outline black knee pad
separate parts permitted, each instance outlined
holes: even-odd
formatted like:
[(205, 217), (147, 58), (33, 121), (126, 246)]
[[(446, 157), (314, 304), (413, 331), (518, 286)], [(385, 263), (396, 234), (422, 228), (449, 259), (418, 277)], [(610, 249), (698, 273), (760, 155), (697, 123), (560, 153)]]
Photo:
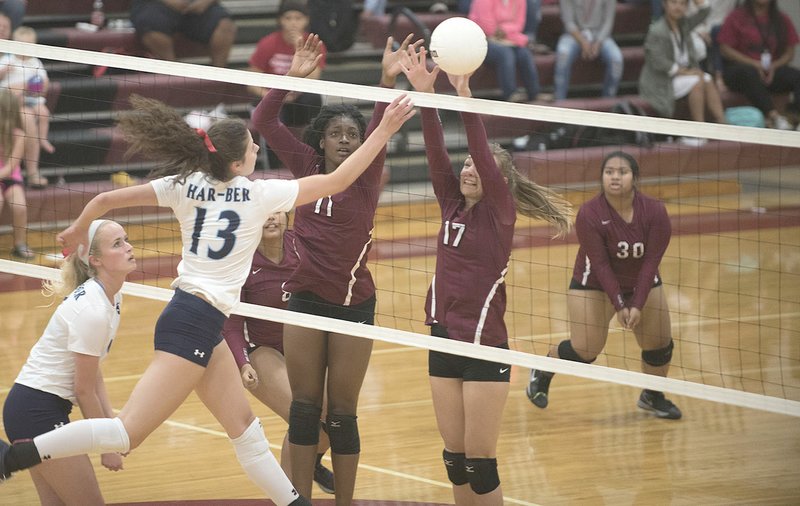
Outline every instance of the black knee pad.
[(351, 415), (346, 415), (328, 414), (327, 419), (328, 434), (330, 442), (330, 447), (332, 452), (342, 455), (351, 455), (360, 453), (360, 439), (358, 431), (357, 416)]
[(447, 472), (449, 480), (455, 485), (465, 485), (469, 480), (467, 476), (465, 464), (465, 453), (453, 453), (445, 449), (443, 452), (443, 459)]
[(465, 463), (465, 469), (471, 488), (475, 493), (480, 495), (489, 493), (496, 489), (500, 484), (499, 476), (497, 470), (497, 460), (494, 458), (466, 458)]
[(670, 363), (672, 358), (672, 353), (674, 346), (674, 342), (671, 340), (669, 344), (663, 348), (652, 350), (642, 350), (641, 355), (643, 361), (648, 364), (655, 367), (663, 366)]
[(588, 361), (580, 357), (574, 349), (572, 345), (570, 340), (565, 340), (560, 342), (558, 346), (558, 350), (559, 358), (566, 360), (578, 362), (583, 363), (592, 363), (595, 359)]
[(293, 444), (305, 446), (317, 445), (319, 441), (320, 420), (321, 414), (321, 408), (310, 404), (297, 401), (292, 401), (290, 406), (289, 425), (289, 441)]

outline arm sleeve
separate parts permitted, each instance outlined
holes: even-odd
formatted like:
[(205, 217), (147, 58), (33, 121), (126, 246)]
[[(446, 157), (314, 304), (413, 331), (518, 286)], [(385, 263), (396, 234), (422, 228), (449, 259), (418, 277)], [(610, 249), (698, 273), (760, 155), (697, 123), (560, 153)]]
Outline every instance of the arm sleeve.
[(273, 88), (264, 96), (252, 114), (252, 121), (256, 129), (279, 158), (292, 173), (297, 178), (312, 174), (313, 164), (309, 161), (314, 159), (315, 151), (309, 146), (298, 140), (280, 120), (279, 115), (284, 99), (288, 91)]
[(441, 121), (436, 110), (429, 108), (422, 108), (422, 119), (423, 133), (430, 175), (434, 191), (439, 201), (460, 199), (459, 179), (454, 175), (451, 162), (446, 148)]
[(562, 22), (564, 26), (564, 33), (571, 33), (575, 31), (580, 31), (580, 28), (575, 21), (575, 7), (572, 0), (560, 0), (559, 5)]
[(172, 183), (171, 178), (160, 178), (150, 182), (155, 192), (159, 206), (164, 207), (168, 207), (173, 209), (178, 205), (179, 193), (177, 190), (178, 186)]
[(69, 323), (69, 333), (67, 349), (72, 352), (84, 354), (98, 357), (102, 355), (108, 338), (108, 331), (110, 324), (107, 311), (104, 308), (92, 305), (84, 307)]
[(506, 211), (506, 213), (500, 213), (502, 223), (514, 223), (516, 212), (512, 196), (507, 183), (497, 164), (489, 145), (484, 125), (478, 113), (461, 112), (462, 118), (467, 136), (469, 152), (477, 171), (480, 176), (484, 192), (483, 198), (497, 211)]
[[(612, 270), (608, 256), (604, 239), (596, 227), (591, 224), (586, 212), (581, 208), (576, 218), (575, 228), (579, 242), (589, 258), (592, 268), (604, 291), (617, 311), (621, 310), (624, 306), (624, 301), (619, 283)], [(591, 220), (595, 223), (600, 220)]]
[[(361, 187), (377, 190), (382, 176), (386, 155), (386, 146), (384, 145), (381, 150), (375, 157), (366, 170), (357, 178)], [(385, 102), (378, 101), (375, 104), (370, 122), (365, 133), (365, 138), (372, 134), (383, 118), (385, 111), (389, 104)]]
[(630, 306), (640, 309), (644, 306), (654, 281), (659, 265), (668, 246), (671, 236), (671, 224), (664, 205), (659, 202), (654, 208), (653, 216), (648, 226), (646, 249), (642, 266), (638, 275), (637, 282)]
[(611, 36), (613, 30), (616, 12), (616, 0), (606, 0), (602, 6), (602, 16), (603, 22), (598, 31), (597, 38), (598, 41), (603, 41)]
[(677, 71), (674, 59), (669, 56), (673, 53), (671, 46), (672, 43), (668, 36), (666, 37), (659, 31), (652, 29), (656, 25), (652, 25), (646, 37), (644, 45), (645, 51), (645, 58), (654, 70), (667, 74), (673, 73)]
[(245, 318), (239, 315), (232, 314), (224, 323), (223, 332), (223, 336), (234, 357), (238, 369), (240, 370), (243, 365), (249, 362), (247, 351), (248, 345), (245, 338), (244, 333)]

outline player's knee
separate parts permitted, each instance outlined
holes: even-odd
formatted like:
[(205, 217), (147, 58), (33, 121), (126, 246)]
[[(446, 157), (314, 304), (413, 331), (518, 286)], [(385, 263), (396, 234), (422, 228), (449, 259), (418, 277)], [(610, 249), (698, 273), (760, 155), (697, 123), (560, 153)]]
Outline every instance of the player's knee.
[(564, 340), (559, 343), (558, 350), (559, 358), (566, 360), (584, 363), (590, 363), (594, 362), (595, 358), (590, 359), (592, 360), (587, 360), (581, 357), (574, 349), (572, 345), (570, 340)]
[(653, 350), (642, 350), (641, 355), (643, 361), (649, 365), (656, 367), (664, 366), (670, 363), (672, 358), (672, 354), (674, 346), (674, 342), (670, 340), (669, 344), (665, 347)]
[(445, 449), (443, 452), (443, 459), (449, 480), (455, 485), (465, 485), (469, 480), (466, 471), (466, 459), (464, 453), (453, 453)]
[(331, 452), (342, 455), (352, 455), (360, 453), (360, 440), (357, 422), (357, 416), (353, 415), (332, 414), (328, 414), (327, 419), (328, 436), (330, 441)]
[(317, 445), (319, 441), (319, 433), (321, 412), (321, 408), (311, 404), (297, 401), (292, 401), (290, 406), (289, 425), (289, 441), (293, 444), (305, 446)]
[(465, 463), (466, 474), (472, 490), (477, 494), (481, 495), (489, 493), (496, 489), (501, 484), (497, 470), (497, 460), (494, 458), (466, 458)]

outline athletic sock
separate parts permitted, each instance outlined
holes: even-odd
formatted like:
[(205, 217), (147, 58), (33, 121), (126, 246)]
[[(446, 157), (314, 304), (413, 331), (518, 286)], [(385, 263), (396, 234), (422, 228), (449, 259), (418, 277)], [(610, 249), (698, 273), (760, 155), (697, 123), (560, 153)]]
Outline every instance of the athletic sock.
[(234, 446), (235, 452), (241, 466), (249, 478), (259, 487), (279, 506), (288, 505), (300, 497), (278, 463), (274, 456), (269, 449), (269, 444), (265, 436), (260, 420), (256, 418), (240, 437), (231, 440)]

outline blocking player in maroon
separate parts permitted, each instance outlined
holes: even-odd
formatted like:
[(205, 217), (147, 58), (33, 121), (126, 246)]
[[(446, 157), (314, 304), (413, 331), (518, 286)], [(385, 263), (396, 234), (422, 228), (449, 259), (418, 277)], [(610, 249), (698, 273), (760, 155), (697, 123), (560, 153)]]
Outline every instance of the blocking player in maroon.
[[(299, 259), (298, 267), (284, 285), (290, 294), (289, 310), (372, 325), (374, 321), (375, 286), (366, 262), (372, 239), (373, 220), (382, 183), (385, 148), (350, 189), (297, 208), (294, 224), (296, 249)], [(292, 476), (294, 485), (310, 497), (312, 476), (316, 459), (324, 390), (327, 381), (327, 426), (336, 481), (336, 503), (349, 504), (352, 500), (360, 450), (360, 441), (356, 419), (357, 402), (371, 353), (372, 341), (352, 336), (289, 325), (284, 325), (284, 347), (292, 397), (289, 419), (289, 438), (292, 457)], [(271, 148), (296, 177), (335, 171), (373, 131), (383, 116), (387, 104), (377, 102), (369, 127), (356, 107), (339, 105), (324, 107), (306, 130), (303, 142), (298, 141), (279, 119), (280, 108), (287, 91), (272, 89), (252, 115), (254, 123)], [(288, 76), (305, 78), (315, 70), (318, 60), (318, 37), (312, 35), (297, 46)], [(393, 40), (389, 38), (383, 55), (381, 86), (393, 87), (400, 71), (399, 56), (410, 45), (410, 35), (396, 52), (392, 50)]]
[[(224, 324), (223, 335), (233, 355), (242, 377), (243, 384), (254, 396), (288, 423), (291, 400), (291, 393), (283, 350), (283, 323), (233, 314)], [(288, 213), (275, 213), (269, 216), (263, 228), (262, 238), (254, 255), (250, 272), (243, 286), (240, 298), (242, 302), (283, 309), (287, 308), (290, 294), (283, 289), (283, 284), (298, 265), (298, 258), (293, 245), (294, 233), (288, 229)], [(329, 447), (327, 434), (321, 432), (314, 478), (323, 491), (333, 493), (335, 488), (333, 473), (320, 463), (322, 457)], [(291, 480), (291, 464), (287, 433), (282, 445), (281, 466)]]
[[(436, 270), (426, 300), (426, 320), (433, 336), (508, 349), (508, 337), (503, 318), (506, 306), (505, 275), (508, 269), (517, 212), (553, 223), (562, 234), (570, 229), (570, 205), (555, 193), (528, 180), (516, 171), (510, 153), (496, 145), (489, 145), (483, 123), (477, 114), (461, 112), (469, 148), (469, 154), (458, 177), (454, 175), (444, 139), (443, 128), (435, 109), (423, 108), (422, 115), (424, 138), (433, 187), (441, 209), (442, 223), (438, 237)], [(429, 372), (434, 409), (439, 430), (445, 445), (443, 456), (456, 504), (502, 504), (503, 499), (497, 467), (496, 450), (503, 410), (509, 389), (510, 365), (432, 351), (429, 355)], [(439, 66), (427, 71), (425, 50), (409, 50), (403, 59), (405, 75), (417, 91), (432, 93)], [(459, 96), (470, 97), (469, 76), (448, 76)]]
[[(670, 240), (671, 226), (664, 204), (639, 192), (635, 187), (640, 175), (636, 159), (624, 152), (616, 151), (606, 156), (601, 167), (602, 192), (581, 207), (576, 220), (576, 230), (580, 244), (568, 293), (568, 306), (571, 338), (550, 349), (549, 356), (585, 363), (593, 362), (605, 346), (611, 318), (616, 314), (617, 320), (622, 327), (633, 332), (642, 350), (642, 372), (667, 377), (673, 349), (669, 311), (658, 268)], [(661, 418), (680, 419), (681, 411), (660, 392), (646, 389), (641, 394), (637, 405)], [(545, 371), (532, 370), (527, 392), (532, 403), (541, 408), (547, 407), (549, 385), (553, 374)]]

